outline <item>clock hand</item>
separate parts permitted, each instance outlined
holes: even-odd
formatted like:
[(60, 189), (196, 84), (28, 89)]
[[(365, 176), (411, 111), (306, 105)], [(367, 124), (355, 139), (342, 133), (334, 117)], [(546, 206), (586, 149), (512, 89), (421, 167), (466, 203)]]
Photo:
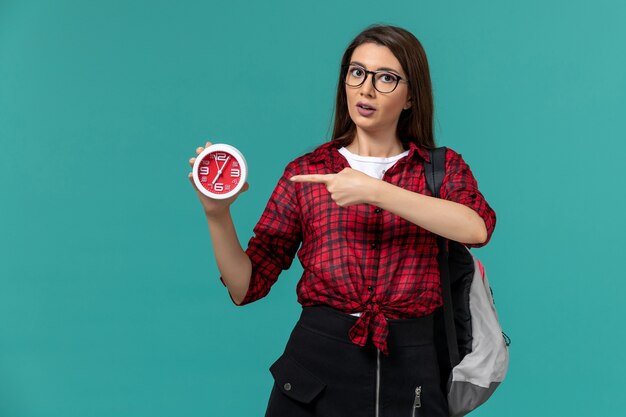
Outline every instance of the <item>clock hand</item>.
[(218, 172), (212, 183), (212, 184), (216, 184), (215, 183), (218, 178), (222, 173), (223, 169), (228, 161), (230, 157), (230, 154), (226, 159), (222, 165), (222, 167), (220, 168), (218, 163)]
[(220, 167), (220, 172), (221, 172), (230, 158), (230, 155), (228, 155), (228, 156), (224, 162), (221, 168)]
[(218, 159), (214, 159), (217, 169), (218, 167), (218, 172), (216, 176), (214, 178), (212, 182), (212, 184), (214, 184), (217, 178), (221, 172), (221, 170), (219, 166), (219, 164), (217, 160)]

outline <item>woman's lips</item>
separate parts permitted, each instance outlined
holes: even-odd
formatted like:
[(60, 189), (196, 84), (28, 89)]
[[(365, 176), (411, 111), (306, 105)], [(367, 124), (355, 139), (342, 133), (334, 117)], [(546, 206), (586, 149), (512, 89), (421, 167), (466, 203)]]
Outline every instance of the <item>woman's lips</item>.
[[(356, 105), (358, 113), (362, 116), (367, 117), (371, 116), (376, 110), (376, 109), (370, 107), (360, 102)], [(366, 106), (370, 108), (365, 108), (362, 106)]]

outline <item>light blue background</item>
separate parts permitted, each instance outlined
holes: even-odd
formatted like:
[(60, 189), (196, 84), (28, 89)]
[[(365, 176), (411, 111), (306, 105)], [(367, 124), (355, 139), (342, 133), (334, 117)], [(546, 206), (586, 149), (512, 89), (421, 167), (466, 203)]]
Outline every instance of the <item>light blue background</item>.
[(459, 151), (471, 166), (482, 191), (499, 216), (491, 244), (474, 252), (485, 262), (503, 326), (512, 339), (510, 371), (504, 384), (474, 416), (615, 416), (624, 385), (624, 272), (619, 268), (624, 252), (624, 180), (626, 85), (626, 5), (619, 1), (411, 1), (222, 2), (108, 1), (104, 2), (0, 0), (0, 417), (211, 416), (262, 416), (273, 383), (268, 368), (281, 353), (300, 310), (294, 290), (302, 269), (296, 260), (264, 299), (241, 308), (234, 306), (220, 281), (202, 209), (187, 178), (189, 157), (207, 140), (233, 144), (247, 155), (251, 187), (231, 209), (244, 247), (286, 163), (329, 139), (339, 59), (348, 42), (369, 23), (390, 23), (410, 29), (422, 42), (429, 58), (435, 97), (437, 142)]

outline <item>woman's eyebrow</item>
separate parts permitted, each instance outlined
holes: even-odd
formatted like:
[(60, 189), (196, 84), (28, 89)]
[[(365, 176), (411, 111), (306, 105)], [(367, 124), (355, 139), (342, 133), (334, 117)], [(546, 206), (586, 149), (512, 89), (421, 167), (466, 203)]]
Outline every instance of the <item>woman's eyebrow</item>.
[[(380, 67), (376, 70), (378, 71), (383, 70), (392, 71), (397, 73), (401, 72), (397, 70), (392, 68), (386, 67)], [(352, 61), (351, 64), (356, 64), (366, 69), (368, 68), (363, 64), (357, 61)]]

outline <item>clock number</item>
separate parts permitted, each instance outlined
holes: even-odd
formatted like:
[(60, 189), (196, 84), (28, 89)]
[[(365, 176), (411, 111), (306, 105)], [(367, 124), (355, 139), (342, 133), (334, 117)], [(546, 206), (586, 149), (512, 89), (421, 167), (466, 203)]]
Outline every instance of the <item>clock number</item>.
[(217, 182), (219, 183), (214, 184), (214, 190), (217, 191), (223, 191), (224, 189), (224, 185), (225, 184)]
[(209, 167), (200, 167), (199, 171), (200, 175), (208, 175), (209, 173)]
[(216, 160), (219, 161), (225, 161), (227, 157), (228, 156), (224, 153), (217, 153), (215, 157)]
[(239, 167), (239, 166), (238, 162), (234, 161), (236, 162), (233, 162), (233, 167)]
[(206, 182), (208, 181), (208, 177), (206, 176), (202, 176), (201, 178), (201, 182)]
[(240, 170), (235, 168), (232, 168), (230, 174), (231, 177), (239, 177), (240, 175)]

